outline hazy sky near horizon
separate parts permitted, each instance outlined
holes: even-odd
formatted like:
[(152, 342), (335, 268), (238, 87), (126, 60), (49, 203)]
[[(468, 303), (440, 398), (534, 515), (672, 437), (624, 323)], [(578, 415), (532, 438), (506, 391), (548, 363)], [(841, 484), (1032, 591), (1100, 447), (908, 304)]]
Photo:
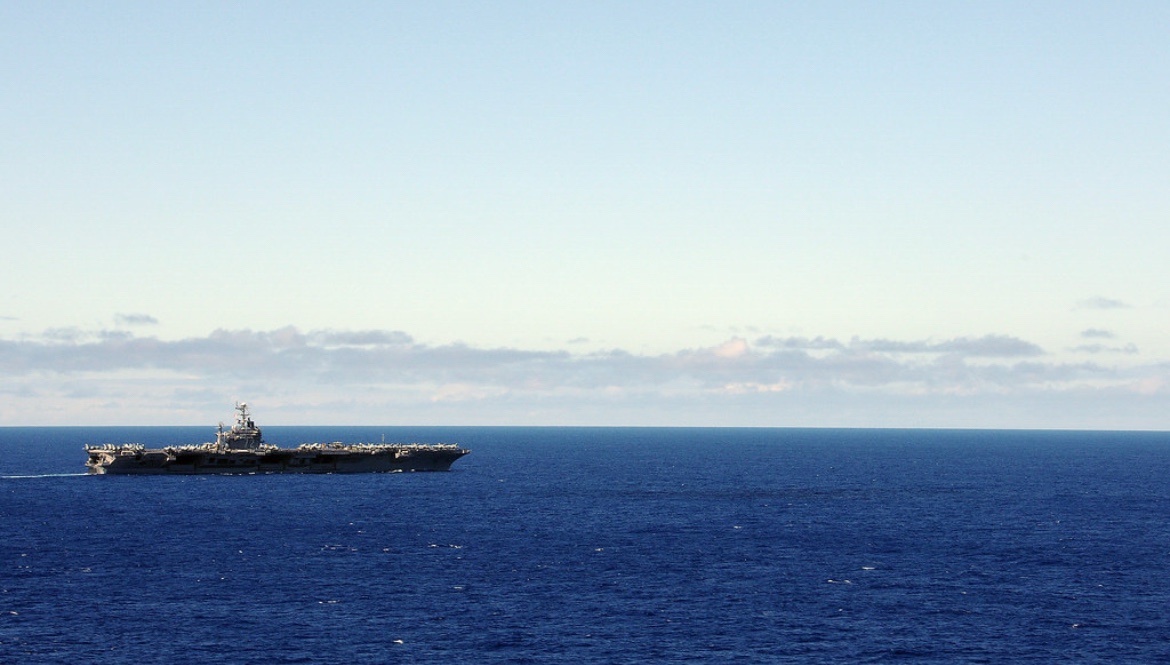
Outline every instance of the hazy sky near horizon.
[(763, 425), (1170, 428), (1170, 281), (1164, 278), (1170, 235), (1170, 5), (1163, 2), (382, 2), (0, 2), (0, 237), (6, 249), (0, 269), (0, 424), (207, 423), (230, 416), (232, 399), (248, 399), (267, 423)]

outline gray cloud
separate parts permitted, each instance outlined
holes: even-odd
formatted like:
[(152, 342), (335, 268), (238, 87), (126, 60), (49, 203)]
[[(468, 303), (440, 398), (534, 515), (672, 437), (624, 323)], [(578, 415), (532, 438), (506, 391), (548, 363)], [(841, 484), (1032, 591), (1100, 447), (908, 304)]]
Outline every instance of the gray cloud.
[(999, 335), (986, 335), (978, 338), (961, 337), (939, 342), (925, 341), (900, 341), (881, 339), (866, 340), (854, 337), (847, 345), (835, 339), (819, 337), (811, 339), (800, 337), (781, 338), (767, 337), (757, 340), (756, 344), (765, 347), (791, 350), (820, 351), (826, 350), (902, 354), (951, 354), (966, 357), (1004, 358), (1036, 356), (1044, 354), (1043, 349), (1032, 343), (1009, 336)]
[(1109, 310), (1118, 309), (1128, 309), (1132, 306), (1120, 300), (1104, 297), (1095, 297), (1089, 299), (1083, 300), (1078, 303), (1079, 307), (1085, 309)]
[(829, 339), (819, 336), (815, 338), (798, 337), (778, 338), (768, 336), (756, 340), (756, 345), (767, 347), (800, 350), (839, 350), (845, 348), (843, 344), (834, 339)]
[(168, 340), (128, 333), (62, 329), (0, 342), (0, 424), (15, 424), (29, 413), (50, 422), (57, 408), (63, 423), (78, 423), (77, 410), (114, 423), (140, 416), (144, 404), (174, 419), (165, 422), (215, 422), (231, 399), (263, 400), (276, 422), (334, 422), (343, 417), (356, 422), (385, 422), (386, 414), (400, 414), (416, 423), (429, 416), (436, 422), (606, 424), (815, 424), (807, 419), (818, 413), (821, 424), (899, 424), (886, 410), (896, 404), (905, 425), (971, 423), (969, 409), (994, 408), (996, 413), (1024, 413), (1010, 398), (1050, 404), (1066, 398), (1091, 407), (1093, 395), (1107, 394), (1116, 406), (1123, 395), (1164, 396), (1170, 385), (1170, 365), (1148, 364), (1132, 368), (1050, 361), (1037, 345), (1011, 336), (992, 335), (932, 341), (796, 338), (731, 339), (720, 345), (659, 354), (637, 354), (619, 349), (588, 353), (424, 344), (399, 331), (303, 331), (288, 327), (269, 331), (217, 330), (203, 337)]
[(1117, 353), (1135, 355), (1139, 353), (1138, 347), (1134, 343), (1130, 343), (1123, 346), (1112, 346), (1101, 344), (1088, 344), (1075, 347), (1071, 350), (1077, 353), (1091, 354), (1112, 353)]
[(0, 371), (9, 376), (144, 373), (182, 375), (193, 381), (251, 380), (322, 385), (383, 385), (414, 386), (423, 391), (454, 384), (490, 388), (490, 392), (544, 393), (609, 390), (690, 391), (782, 391), (819, 388), (921, 392), (1007, 390), (1023, 386), (1098, 379), (1110, 372), (1090, 364), (1020, 362), (1044, 355), (1038, 345), (1013, 337), (994, 335), (934, 342), (854, 339), (848, 344), (825, 338), (765, 338), (752, 345), (739, 337), (716, 347), (683, 350), (671, 354), (639, 355), (620, 350), (583, 354), (503, 348), (479, 348), (458, 344), (436, 346), (417, 343), (407, 334), (395, 331), (316, 331), (305, 333), (289, 327), (270, 331), (216, 330), (207, 336), (168, 341), (125, 333), (88, 333), (72, 329), (50, 331), (36, 339), (0, 340)]
[(131, 326), (143, 326), (156, 325), (160, 322), (154, 317), (146, 314), (136, 313), (126, 314), (120, 313), (115, 315), (115, 320), (118, 325)]
[(413, 343), (413, 339), (405, 333), (400, 331), (384, 331), (378, 330), (356, 331), (337, 331), (327, 330), (312, 332), (307, 339), (313, 343), (323, 346), (355, 346), (359, 347), (408, 345)]
[(1085, 330), (1080, 333), (1081, 337), (1091, 339), (1113, 339), (1117, 336), (1110, 331), (1101, 329), (1090, 328)]
[(903, 342), (884, 340), (874, 340), (869, 342), (855, 341), (853, 345), (873, 351), (900, 353), (944, 353), (967, 357), (983, 357), (994, 358), (1025, 357), (1042, 355), (1043, 351), (1039, 346), (1014, 337), (999, 335), (987, 335), (979, 338), (962, 337), (940, 342)]

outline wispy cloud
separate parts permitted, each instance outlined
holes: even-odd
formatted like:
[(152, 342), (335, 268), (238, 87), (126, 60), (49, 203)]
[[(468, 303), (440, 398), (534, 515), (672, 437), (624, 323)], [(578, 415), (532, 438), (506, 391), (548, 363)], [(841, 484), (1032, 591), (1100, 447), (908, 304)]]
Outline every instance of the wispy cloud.
[(1131, 343), (1120, 346), (1095, 343), (1082, 345), (1073, 348), (1072, 351), (1078, 353), (1091, 354), (1116, 353), (1134, 355), (1139, 353), (1138, 347), (1135, 344)]
[(1108, 310), (1123, 309), (1130, 309), (1131, 305), (1123, 301), (1111, 298), (1103, 297), (1093, 297), (1079, 302), (1078, 307), (1084, 309)]
[(800, 337), (780, 338), (766, 337), (756, 341), (758, 345), (774, 348), (797, 350), (826, 350), (899, 354), (947, 354), (965, 357), (983, 357), (994, 358), (1025, 357), (1043, 355), (1043, 350), (1038, 345), (1013, 337), (1002, 335), (986, 335), (978, 338), (962, 337), (939, 341), (920, 340), (914, 341), (902, 341), (882, 339), (869, 340), (854, 338), (847, 343), (821, 337), (811, 339)]
[[(1137, 355), (1139, 351), (1137, 345), (1132, 343), (1120, 344), (1108, 344), (1097, 341), (1080, 345), (1070, 349), (1073, 353), (1084, 354), (1116, 354)], [(1115, 340), (1118, 336), (1110, 330), (1091, 328), (1082, 331), (1080, 335), (1083, 339), (1092, 340)]]
[(127, 314), (123, 313), (115, 314), (115, 320), (118, 325), (127, 326), (145, 326), (156, 325), (160, 322), (156, 318), (148, 314), (134, 313)]
[(325, 347), (381, 347), (402, 345), (413, 343), (413, 339), (405, 333), (398, 331), (369, 330), (363, 331), (340, 331), (326, 330), (312, 332), (305, 338), (308, 342)]
[(758, 345), (766, 347), (794, 350), (841, 350), (846, 347), (839, 341), (818, 336), (814, 338), (798, 337), (779, 338), (768, 336), (757, 340)]

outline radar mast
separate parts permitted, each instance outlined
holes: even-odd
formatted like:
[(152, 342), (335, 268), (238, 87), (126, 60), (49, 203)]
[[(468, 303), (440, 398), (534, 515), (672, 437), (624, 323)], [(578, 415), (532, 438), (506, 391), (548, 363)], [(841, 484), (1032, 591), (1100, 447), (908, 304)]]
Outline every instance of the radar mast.
[(229, 431), (224, 432), (222, 422), (217, 432), (217, 445), (229, 449), (255, 449), (261, 446), (263, 442), (261, 430), (257, 427), (252, 419), (246, 402), (236, 402), (236, 422)]

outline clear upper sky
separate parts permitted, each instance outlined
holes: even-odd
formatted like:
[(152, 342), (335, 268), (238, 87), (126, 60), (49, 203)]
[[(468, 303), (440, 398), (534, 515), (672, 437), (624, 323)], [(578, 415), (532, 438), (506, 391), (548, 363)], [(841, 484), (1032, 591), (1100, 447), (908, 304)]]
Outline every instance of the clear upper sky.
[(616, 424), (1169, 428), (1170, 417), (1170, 282), (1165, 277), (1170, 235), (1170, 2), (1053, 2), (109, 2), (0, 2), (0, 281), (0, 424), (203, 423), (229, 417), (232, 399), (249, 399), (265, 423)]

